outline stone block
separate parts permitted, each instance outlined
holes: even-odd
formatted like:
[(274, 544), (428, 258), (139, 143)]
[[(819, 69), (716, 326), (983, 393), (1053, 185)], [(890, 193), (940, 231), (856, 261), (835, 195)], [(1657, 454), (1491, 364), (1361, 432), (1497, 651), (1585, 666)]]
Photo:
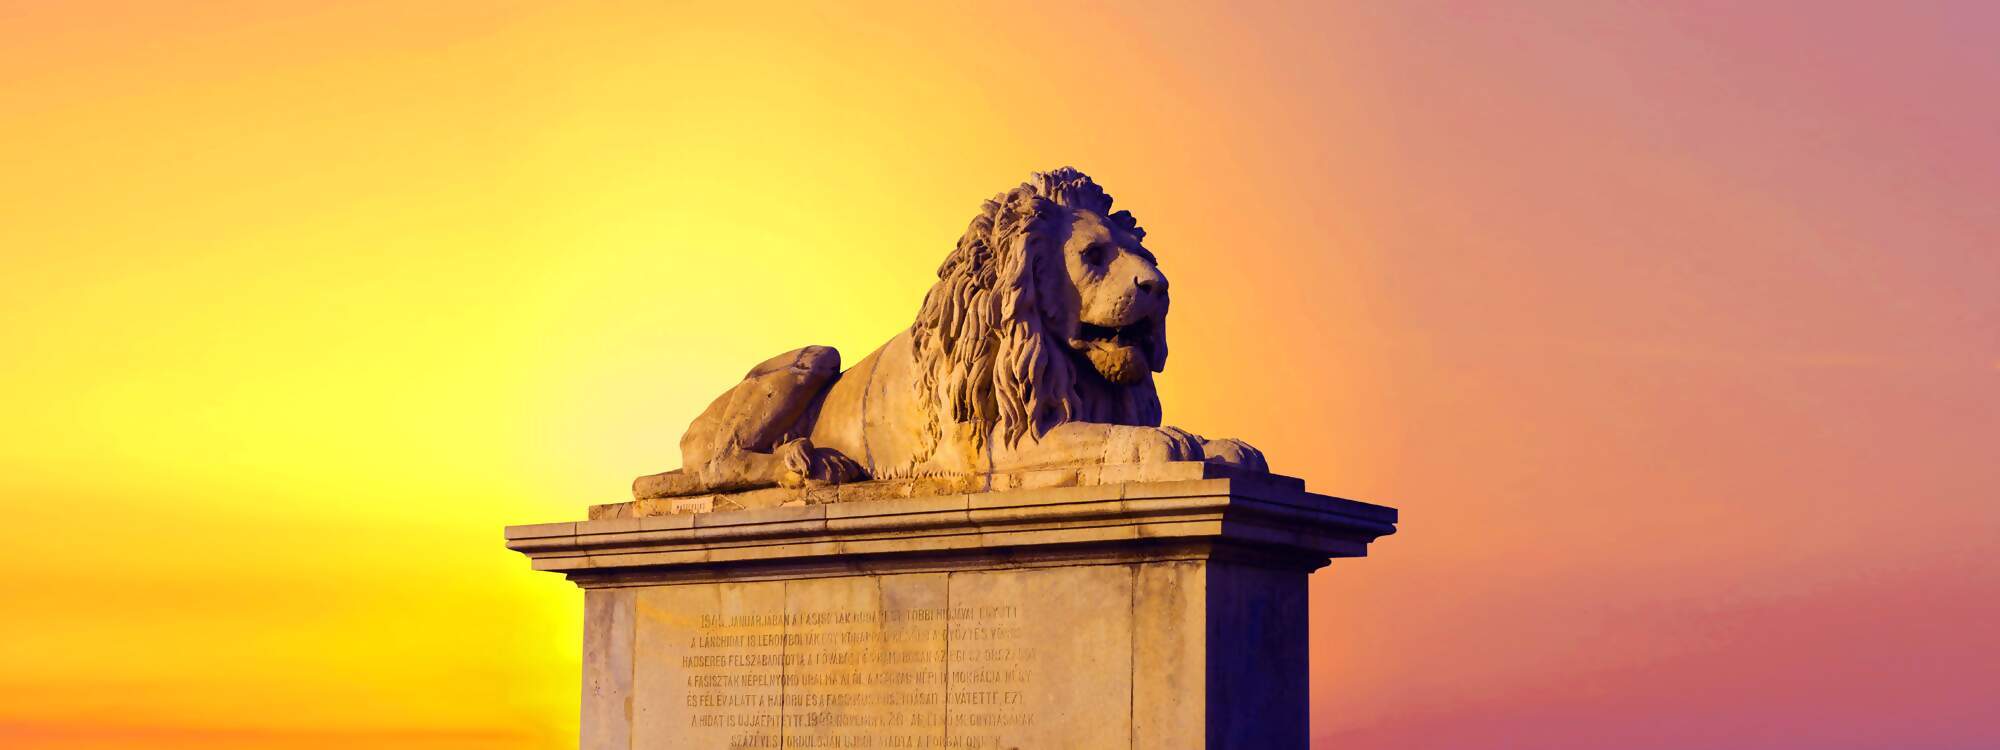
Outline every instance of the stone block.
[(586, 588), (582, 747), (592, 750), (708, 750), (712, 748), (957, 748), (965, 750), (1092, 748), (1303, 750), (1307, 745), (1307, 574), (1333, 557), (1359, 554), (1374, 537), (1394, 531), (1395, 510), (1308, 493), (1287, 483), (1228, 477), (1192, 478), (1179, 467), (1163, 482), (1026, 488), (993, 493), (792, 506), (699, 515), (635, 516), (510, 528), (508, 545)]

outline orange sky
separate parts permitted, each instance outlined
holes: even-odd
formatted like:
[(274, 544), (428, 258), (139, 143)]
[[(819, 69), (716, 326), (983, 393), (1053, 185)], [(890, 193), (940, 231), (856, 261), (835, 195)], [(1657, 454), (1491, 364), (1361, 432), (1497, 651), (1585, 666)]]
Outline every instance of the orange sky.
[(0, 587), (0, 745), (19, 748), (268, 747), (550, 748), (574, 743), (580, 595), (501, 547), (500, 525), (579, 518), (586, 504), (619, 500), (632, 476), (675, 466), (678, 431), (751, 363), (810, 342), (859, 357), (911, 319), (936, 266), (983, 199), (1039, 169), (1076, 164), (1139, 216), (1175, 287), (1173, 365), (1160, 380), (1170, 423), (1249, 440), (1317, 490), (1402, 507), (1404, 532), (1314, 578), (1314, 732), (1320, 748), (1962, 748), (2000, 745), (1989, 693), (2000, 668), (2000, 502), (2000, 97), (1999, 13), (1978, 2), (1879, 11), (1799, 4), (1544, 3), (1531, 10), (1425, 3), (1207, 7), (943, 4), (726, 7), (726, 3), (0, 3), (0, 415)]

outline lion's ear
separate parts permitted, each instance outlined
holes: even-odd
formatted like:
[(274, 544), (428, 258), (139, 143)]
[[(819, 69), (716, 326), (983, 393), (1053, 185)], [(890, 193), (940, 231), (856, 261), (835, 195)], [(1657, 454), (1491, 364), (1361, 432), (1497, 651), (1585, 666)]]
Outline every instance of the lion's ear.
[(1008, 310), (1007, 318), (1020, 319), (1030, 316), (1038, 318), (1044, 332), (1067, 339), (1076, 335), (1076, 311), (1073, 303), (1062, 294), (1061, 282), (1069, 278), (1061, 256), (1061, 237), (1054, 217), (1060, 213), (1060, 209), (1037, 197), (1017, 226), (1017, 233), (1011, 238), (1010, 261), (1005, 271), (1010, 277), (1001, 281), (1018, 292), (1002, 303), (1011, 306), (1019, 305), (1018, 310)]
[(998, 290), (999, 320), (1019, 320), (1034, 314), (1040, 303), (1041, 291), (1038, 277), (1041, 267), (1037, 245), (1038, 239), (1033, 231), (1021, 231), (1005, 241), (1010, 245), (1005, 251), (1005, 260), (1000, 266), (996, 286)]
[(1038, 310), (1048, 335), (1062, 341), (1074, 340), (1079, 334), (1081, 309), (1079, 296), (1074, 292), (1068, 269), (1063, 260), (1060, 249), (1048, 242), (1047, 252), (1038, 252), (1034, 261), (1036, 267), (1032, 271), (1038, 290)]
[(1032, 291), (1023, 312), (1038, 317), (1042, 333), (1066, 341), (1078, 335), (1080, 302), (1074, 293), (1066, 293), (1071, 278), (1061, 250), (1067, 224), (1060, 220), (1068, 213), (1045, 199), (1036, 198), (1031, 218), (1022, 222), (1020, 232), (1014, 239), (1019, 243), (1014, 249), (1020, 262), (1018, 281), (1022, 289)]

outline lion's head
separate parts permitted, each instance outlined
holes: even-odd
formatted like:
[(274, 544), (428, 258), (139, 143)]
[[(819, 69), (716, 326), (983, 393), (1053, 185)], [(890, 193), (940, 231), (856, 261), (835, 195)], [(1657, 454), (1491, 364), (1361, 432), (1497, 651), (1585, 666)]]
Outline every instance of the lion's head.
[(1009, 445), (1069, 420), (1158, 426), (1161, 412), (1150, 374), (1163, 370), (1166, 358), (1167, 280), (1142, 242), (1145, 234), (1128, 211), (1111, 212), (1112, 198), (1083, 173), (1068, 167), (1034, 175), (1030, 181), (987, 202), (941, 266), (912, 330), (924, 402), (957, 422), (986, 426)]

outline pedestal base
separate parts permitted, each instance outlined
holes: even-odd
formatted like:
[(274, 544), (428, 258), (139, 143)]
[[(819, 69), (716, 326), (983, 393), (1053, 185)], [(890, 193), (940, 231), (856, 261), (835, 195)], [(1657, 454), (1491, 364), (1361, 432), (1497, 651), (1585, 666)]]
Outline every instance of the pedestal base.
[(1302, 492), (1295, 480), (1272, 477), (1109, 485), (513, 527), (509, 545), (587, 588), (582, 747), (693, 750), (732, 748), (954, 748), (996, 750), (1059, 748), (1233, 748), (1265, 750), (1307, 747), (1307, 574), (1336, 556), (1359, 556), (1373, 537), (1393, 532), (1395, 510)]

